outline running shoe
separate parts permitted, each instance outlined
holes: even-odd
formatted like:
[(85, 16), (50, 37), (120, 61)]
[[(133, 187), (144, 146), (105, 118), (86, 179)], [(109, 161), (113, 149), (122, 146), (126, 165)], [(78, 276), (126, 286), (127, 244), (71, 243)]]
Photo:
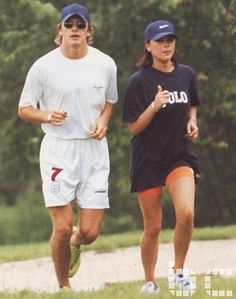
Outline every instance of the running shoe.
[[(78, 246), (70, 245), (71, 251), (71, 256), (69, 268), (69, 277), (73, 277), (76, 273), (78, 270), (80, 266), (81, 258), (80, 260), (81, 251), (80, 246)], [(74, 226), (73, 228), (73, 232), (75, 232), (77, 228), (77, 227)]]
[(81, 252), (80, 247), (77, 247), (72, 245), (70, 246), (71, 250), (71, 256), (69, 268), (69, 275), (67, 276), (71, 277), (75, 275), (78, 270), (80, 266), (81, 259), (80, 258)]
[(182, 274), (184, 273), (179, 273), (175, 275), (175, 284), (177, 288), (184, 290), (190, 290), (194, 289), (194, 287), (191, 281), (190, 277), (187, 277), (189, 276)]
[(151, 281), (148, 282), (141, 287), (140, 293), (144, 293), (149, 294), (159, 293), (160, 289), (156, 283)]

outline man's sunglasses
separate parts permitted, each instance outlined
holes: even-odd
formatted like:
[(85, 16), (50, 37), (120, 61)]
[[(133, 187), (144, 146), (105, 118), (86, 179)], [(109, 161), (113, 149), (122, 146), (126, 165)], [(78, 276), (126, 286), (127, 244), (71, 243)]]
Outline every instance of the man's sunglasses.
[(84, 22), (77, 22), (67, 21), (63, 23), (65, 28), (70, 29), (75, 25), (77, 28), (78, 29), (85, 29), (86, 27), (86, 23)]

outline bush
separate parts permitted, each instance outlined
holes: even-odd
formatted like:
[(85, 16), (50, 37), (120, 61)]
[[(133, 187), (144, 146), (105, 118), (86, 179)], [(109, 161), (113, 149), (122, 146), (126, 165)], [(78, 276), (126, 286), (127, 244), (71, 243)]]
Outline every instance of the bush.
[(51, 222), (48, 211), (44, 206), (44, 203), (40, 192), (30, 197), (30, 200), (26, 199), (19, 202), (17, 206), (13, 207), (1, 207), (0, 212), (0, 225), (1, 229), (0, 234), (0, 244), (11, 244), (33, 242), (39, 242), (48, 240), (50, 236), (51, 232)]
[(125, 214), (125, 215), (113, 217), (109, 215), (106, 215), (102, 227), (102, 232), (103, 234), (107, 234), (122, 233), (130, 231), (135, 231), (140, 229), (139, 225), (138, 225), (136, 220), (133, 215), (127, 214)]

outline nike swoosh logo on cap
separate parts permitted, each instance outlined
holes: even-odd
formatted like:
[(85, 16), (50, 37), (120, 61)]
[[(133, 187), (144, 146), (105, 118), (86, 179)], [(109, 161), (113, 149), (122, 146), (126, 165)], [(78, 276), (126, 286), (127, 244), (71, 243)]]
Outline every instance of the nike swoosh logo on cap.
[(159, 25), (159, 29), (162, 29), (168, 27), (170, 26), (166, 24), (164, 25)]

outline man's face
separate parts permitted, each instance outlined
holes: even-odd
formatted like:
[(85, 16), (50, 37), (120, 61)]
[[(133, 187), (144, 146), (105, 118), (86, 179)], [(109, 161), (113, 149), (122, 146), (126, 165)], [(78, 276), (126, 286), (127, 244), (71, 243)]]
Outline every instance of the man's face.
[(77, 16), (72, 16), (72, 17), (67, 20), (68, 21), (62, 22), (62, 24), (60, 29), (60, 33), (62, 36), (62, 44), (64, 44), (64, 46), (67, 46), (75, 48), (79, 48), (82, 46), (87, 45), (87, 38), (90, 34), (89, 25), (81, 18)]

